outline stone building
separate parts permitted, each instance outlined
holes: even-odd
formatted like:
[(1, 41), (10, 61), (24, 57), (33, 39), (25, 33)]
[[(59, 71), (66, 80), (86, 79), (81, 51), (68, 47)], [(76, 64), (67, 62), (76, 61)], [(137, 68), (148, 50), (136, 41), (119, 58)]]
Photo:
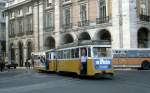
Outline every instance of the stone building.
[(2, 11), (4, 10), (6, 2), (4, 1), (6, 0), (1, 0), (0, 3), (0, 56), (4, 56), (5, 54), (6, 46), (5, 48), (6, 44), (5, 46), (6, 42), (6, 38), (5, 35), (6, 37), (5, 32), (5, 19)]
[(149, 48), (150, 46), (150, 5), (149, 7), (150, 1), (148, 0), (13, 0), (8, 3), (5, 11), (6, 15), (7, 46), (8, 55), (10, 62), (15, 61), (21, 66), (23, 66), (26, 59), (30, 57), (31, 51), (40, 51), (58, 47), (60, 46), (82, 41), (88, 41), (109, 42), (112, 46), (112, 48)]

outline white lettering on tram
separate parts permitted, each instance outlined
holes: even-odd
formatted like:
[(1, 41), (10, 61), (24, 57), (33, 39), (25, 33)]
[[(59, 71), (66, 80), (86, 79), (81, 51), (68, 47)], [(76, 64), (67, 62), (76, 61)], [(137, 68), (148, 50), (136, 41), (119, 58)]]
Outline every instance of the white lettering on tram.
[(111, 64), (111, 61), (109, 60), (99, 59), (101, 60), (97, 60), (96, 63), (97, 65), (104, 64)]

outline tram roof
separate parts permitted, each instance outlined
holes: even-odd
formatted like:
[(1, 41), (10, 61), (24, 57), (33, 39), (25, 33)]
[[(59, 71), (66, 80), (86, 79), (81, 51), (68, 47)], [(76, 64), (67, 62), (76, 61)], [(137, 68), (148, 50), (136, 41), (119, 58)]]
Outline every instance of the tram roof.
[(77, 42), (66, 44), (64, 44), (58, 47), (58, 49), (66, 49), (75, 48), (80, 47), (78, 48), (83, 47), (88, 47), (92, 46), (99, 47), (111, 47), (111, 43), (107, 41), (93, 41), (89, 40), (85, 40), (83, 41)]
[(95, 41), (88, 40), (83, 40), (85, 41), (81, 40), (80, 39), (80, 43), (79, 41), (77, 42), (70, 43), (68, 44), (64, 44), (58, 47), (58, 49), (67, 48), (73, 48), (78, 47), (91, 46), (96, 46), (107, 47), (111, 47), (111, 43), (107, 40), (102, 40), (104, 41), (100, 40), (102, 41), (94, 40)]

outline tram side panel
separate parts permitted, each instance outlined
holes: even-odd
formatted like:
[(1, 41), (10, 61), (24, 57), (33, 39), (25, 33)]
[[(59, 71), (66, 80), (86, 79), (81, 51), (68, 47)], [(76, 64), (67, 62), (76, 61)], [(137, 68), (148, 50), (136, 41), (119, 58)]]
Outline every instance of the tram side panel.
[(73, 72), (79, 74), (80, 74), (80, 63), (79, 59), (61, 59), (57, 61), (59, 62), (58, 63), (57, 68), (58, 72), (62, 72), (60, 71), (65, 72)]

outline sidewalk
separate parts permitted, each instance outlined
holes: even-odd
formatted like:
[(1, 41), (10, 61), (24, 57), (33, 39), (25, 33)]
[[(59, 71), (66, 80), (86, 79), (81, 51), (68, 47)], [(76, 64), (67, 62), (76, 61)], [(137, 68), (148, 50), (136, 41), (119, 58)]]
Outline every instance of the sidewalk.
[[(18, 67), (15, 69), (26, 69), (26, 67)], [(30, 67), (30, 69), (33, 69), (33, 67)]]

